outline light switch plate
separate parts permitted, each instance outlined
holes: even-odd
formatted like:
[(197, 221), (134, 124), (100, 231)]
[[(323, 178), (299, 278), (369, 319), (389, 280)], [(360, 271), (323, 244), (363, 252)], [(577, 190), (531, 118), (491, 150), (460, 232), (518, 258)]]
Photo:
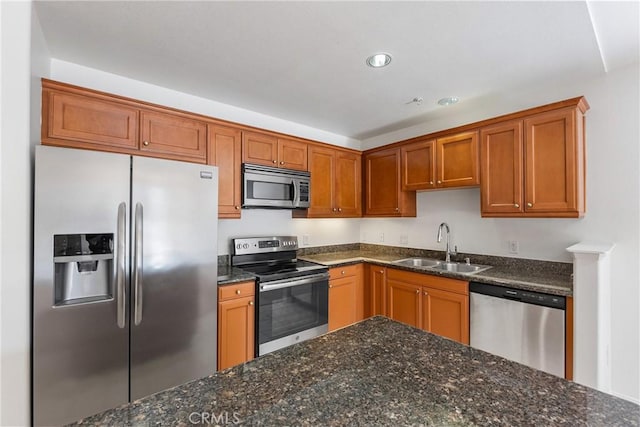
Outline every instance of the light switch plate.
[(310, 236), (308, 235), (304, 235), (303, 234), (302, 239), (303, 246), (309, 246), (310, 244)]
[(511, 240), (509, 241), (508, 242), (508, 247), (509, 253), (514, 254), (518, 254), (519, 250), (519, 242), (515, 240)]

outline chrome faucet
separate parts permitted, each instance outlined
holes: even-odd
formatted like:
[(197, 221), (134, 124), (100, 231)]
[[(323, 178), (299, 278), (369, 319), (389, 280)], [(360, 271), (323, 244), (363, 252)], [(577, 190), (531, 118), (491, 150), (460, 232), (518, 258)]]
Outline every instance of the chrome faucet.
[(443, 228), (445, 229), (447, 234), (446, 243), (446, 253), (445, 262), (450, 264), (451, 260), (451, 255), (457, 255), (457, 247), (454, 248), (454, 251), (450, 251), (450, 229), (447, 223), (443, 221), (438, 228), (437, 241), (439, 244), (442, 240), (442, 234)]

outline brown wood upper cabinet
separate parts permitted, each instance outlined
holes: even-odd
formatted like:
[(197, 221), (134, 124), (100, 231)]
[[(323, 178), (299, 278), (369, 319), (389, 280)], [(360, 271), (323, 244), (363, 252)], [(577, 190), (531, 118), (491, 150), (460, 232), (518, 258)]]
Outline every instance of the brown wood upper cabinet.
[(307, 150), (307, 144), (303, 142), (290, 139), (279, 138), (273, 135), (247, 131), (242, 133), (242, 154), (243, 162), (268, 166), (300, 170), (308, 170)]
[(581, 217), (585, 210), (585, 176), (584, 113), (588, 107), (584, 98), (579, 98), (573, 106), (538, 113), (484, 127), (481, 131), (481, 209), (483, 217), (509, 217), (517, 216), (540, 217)]
[(362, 216), (361, 193), (361, 155), (354, 152), (321, 146), (309, 145), (308, 154), (309, 171), (311, 175), (311, 194), (310, 207), (305, 210), (297, 210), (292, 213), (294, 217), (324, 218), (347, 217), (358, 217)]
[(241, 153), (242, 142), (241, 135), (241, 130), (229, 127), (221, 126), (209, 123), (207, 132), (208, 136), (208, 164), (214, 165), (218, 167), (218, 177), (219, 181), (218, 196), (218, 218), (241, 218), (241, 164), (242, 160)]
[(178, 158), (189, 161), (205, 163), (206, 159), (206, 123), (181, 116), (174, 113), (170, 114), (151, 111), (141, 110), (140, 120), (141, 126), (141, 151), (153, 153), (159, 157)]
[(470, 131), (433, 139), (425, 139), (401, 146), (402, 166), (402, 190), (426, 190), (438, 188), (447, 188), (479, 185), (478, 148), (478, 131)]
[(187, 114), (160, 108), (145, 108), (143, 103), (137, 103), (131, 100), (65, 84), (42, 79), (42, 132), (41, 139), (43, 144), (143, 155), (200, 163), (206, 163), (206, 124)]
[(365, 216), (386, 216), (409, 217), (416, 217), (416, 191), (404, 191), (401, 187), (401, 150), (397, 147), (364, 153), (365, 171), (364, 177), (365, 197)]

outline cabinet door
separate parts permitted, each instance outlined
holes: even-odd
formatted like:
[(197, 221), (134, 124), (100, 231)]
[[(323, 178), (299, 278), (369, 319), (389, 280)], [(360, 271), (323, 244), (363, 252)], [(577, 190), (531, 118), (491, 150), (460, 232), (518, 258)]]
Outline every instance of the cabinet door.
[(402, 190), (418, 190), (431, 189), (435, 188), (436, 160), (435, 150), (436, 144), (436, 140), (425, 140), (409, 144), (401, 147), (402, 177)]
[(334, 150), (322, 147), (309, 146), (309, 171), (311, 175), (310, 200), (310, 206), (307, 210), (306, 216), (313, 217), (331, 217), (335, 216), (336, 212), (334, 205), (334, 192), (336, 176), (334, 162)]
[(83, 148), (84, 147), (110, 151), (123, 151), (121, 149), (138, 150), (138, 110), (134, 108), (108, 101), (78, 94), (66, 94), (53, 91), (43, 90), (43, 127), (42, 142), (47, 144), (60, 145)]
[(576, 116), (575, 109), (569, 108), (535, 115), (524, 120), (525, 134), (525, 212), (575, 212), (579, 211), (578, 202), (579, 192), (582, 187), (584, 174), (578, 170), (578, 161), (583, 155), (581, 145), (577, 147), (576, 136)]
[(432, 333), (449, 338), (464, 344), (469, 344), (469, 300), (468, 296), (432, 288), (424, 287), (422, 290), (422, 328)]
[(277, 148), (278, 146), (278, 167), (307, 171), (308, 169), (307, 144), (299, 141), (284, 139), (278, 139)]
[(141, 151), (152, 153), (157, 157), (161, 157), (200, 163), (206, 163), (206, 133), (207, 127), (205, 123), (177, 115), (141, 110), (141, 135), (142, 143), (140, 147)]
[(420, 297), (421, 291), (421, 287), (411, 283), (403, 282), (389, 278), (387, 280), (387, 316), (394, 320), (411, 325), (415, 327), (421, 327), (421, 322), (420, 309), (421, 301)]
[(344, 217), (358, 217), (362, 215), (361, 198), (362, 200), (361, 187), (362, 178), (361, 171), (361, 156), (354, 153), (335, 150), (335, 162), (336, 176), (334, 181), (335, 191), (335, 205), (338, 215)]
[(215, 125), (208, 125), (208, 164), (218, 166), (219, 182), (218, 205), (218, 218), (241, 218), (241, 194), (241, 131), (237, 129)]
[(386, 315), (386, 268), (376, 265), (368, 264), (367, 269), (364, 288), (364, 296), (365, 302), (364, 309), (364, 317), (366, 318), (378, 315)]
[(357, 321), (356, 311), (358, 298), (357, 297), (357, 278), (353, 276), (331, 280), (329, 284), (329, 303), (328, 324), (329, 332), (349, 325)]
[(437, 166), (437, 179), (436, 183), (438, 187), (449, 187), (472, 186), (479, 184), (478, 161), (478, 131), (467, 132), (437, 139), (437, 158), (436, 162)]
[(523, 212), (523, 147), (522, 120), (516, 120), (488, 127), (481, 130), (481, 208), (482, 214), (493, 213), (516, 213)]
[(270, 135), (253, 132), (242, 132), (242, 154), (243, 162), (276, 167), (277, 165), (278, 146), (276, 137)]
[(400, 186), (399, 178), (400, 164), (399, 149), (388, 149), (366, 155), (366, 213), (370, 215), (400, 215), (400, 202), (399, 198)]
[(218, 330), (218, 369), (221, 370), (253, 359), (255, 353), (254, 330), (255, 309), (253, 296), (248, 296), (219, 302), (218, 307), (218, 319), (219, 323)]

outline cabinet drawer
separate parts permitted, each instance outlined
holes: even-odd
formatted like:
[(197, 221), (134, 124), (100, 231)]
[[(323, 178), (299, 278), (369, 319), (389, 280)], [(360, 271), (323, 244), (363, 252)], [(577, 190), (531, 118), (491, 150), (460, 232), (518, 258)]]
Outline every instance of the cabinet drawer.
[(249, 281), (247, 282), (242, 282), (237, 284), (221, 286), (218, 289), (218, 300), (222, 301), (249, 296), (253, 296), (255, 293), (255, 281)]
[(337, 278), (345, 277), (354, 276), (361, 273), (362, 269), (362, 264), (361, 263), (357, 264), (340, 267), (332, 268), (329, 271), (330, 276), (330, 280), (339, 279)]

